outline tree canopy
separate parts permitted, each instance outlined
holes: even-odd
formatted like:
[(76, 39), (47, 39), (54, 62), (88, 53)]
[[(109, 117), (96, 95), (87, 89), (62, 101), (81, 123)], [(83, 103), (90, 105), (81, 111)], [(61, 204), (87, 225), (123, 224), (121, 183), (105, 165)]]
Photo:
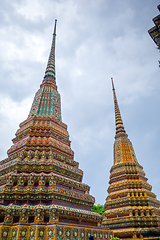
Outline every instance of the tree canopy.
[(114, 237), (109, 240), (121, 240), (121, 239), (117, 237)]
[(96, 212), (100, 214), (101, 216), (105, 211), (105, 210), (103, 206), (104, 205), (96, 204), (98, 205), (93, 205), (93, 208), (92, 206), (91, 210)]

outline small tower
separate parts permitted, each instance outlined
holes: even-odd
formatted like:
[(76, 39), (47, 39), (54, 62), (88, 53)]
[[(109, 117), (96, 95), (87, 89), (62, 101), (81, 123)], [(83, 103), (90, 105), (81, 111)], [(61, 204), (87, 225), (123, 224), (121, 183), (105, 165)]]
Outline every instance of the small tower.
[(0, 239), (5, 240), (57, 240), (64, 240), (77, 239), (87, 240), (90, 235), (94, 235), (96, 240), (103, 239), (109, 240), (113, 236), (111, 231), (101, 226), (102, 216), (90, 210), (96, 199), (89, 194), (90, 187), (82, 182), (83, 176), (83, 172), (79, 167), (79, 163), (74, 160), (74, 153), (70, 146), (70, 142), (66, 124), (62, 122), (61, 111), (60, 95), (57, 90), (55, 68), (55, 51), (56, 29), (56, 20), (55, 23), (52, 45), (44, 78), (40, 87), (35, 96), (27, 119), (20, 124), (20, 128), (17, 131), (11, 147), (8, 151), (8, 157), (4, 160), (0, 162)]
[(116, 130), (114, 146), (114, 163), (110, 171), (110, 178), (108, 192), (108, 197), (106, 198), (105, 209), (106, 210), (103, 216), (103, 224), (113, 230), (115, 236), (122, 238), (142, 238), (142, 232), (149, 229), (154, 230), (160, 227), (160, 202), (156, 199), (156, 195), (151, 191), (152, 189), (151, 185), (147, 181), (143, 168), (138, 162), (131, 142), (128, 137), (124, 128), (123, 122), (121, 116), (114, 87), (113, 78), (112, 83), (115, 111), (115, 120)]

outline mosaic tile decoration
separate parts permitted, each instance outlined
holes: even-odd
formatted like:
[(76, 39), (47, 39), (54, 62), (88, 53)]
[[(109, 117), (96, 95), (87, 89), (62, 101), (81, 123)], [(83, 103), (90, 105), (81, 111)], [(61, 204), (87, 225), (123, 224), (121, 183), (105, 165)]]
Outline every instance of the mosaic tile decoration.
[(95, 212), (90, 210), (96, 199), (90, 195), (90, 187), (82, 182), (83, 178), (83, 172), (79, 167), (79, 163), (74, 160), (74, 152), (71, 148), (71, 143), (66, 124), (62, 122), (61, 111), (61, 99), (57, 89), (55, 70), (55, 51), (56, 29), (56, 20), (55, 22), (54, 33), (49, 57), (45, 75), (40, 88), (35, 95), (29, 114), (27, 119), (21, 122), (13, 140), (13, 144), (7, 152), (8, 157), (0, 162), (0, 215), (1, 219), (0, 228), (0, 239), (5, 240), (42, 240), (61, 239), (65, 240), (70, 239), (78, 240), (79, 239), (86, 240), (93, 230), (97, 232), (97, 240), (99, 240), (99, 231), (104, 231), (107, 235), (110, 231), (106, 228), (100, 227), (102, 222), (102, 216)]
[[(149, 229), (156, 229), (160, 224), (160, 201), (156, 200), (156, 196), (152, 191), (152, 186), (146, 181), (148, 180), (145, 176), (145, 172), (143, 171), (143, 167), (138, 163), (132, 144), (128, 137), (124, 128), (119, 108), (114, 86), (112, 78), (113, 93), (115, 110), (115, 118), (116, 130), (114, 146), (114, 163), (110, 171), (110, 178), (108, 191), (108, 195), (106, 199), (105, 208), (105, 212), (103, 215), (103, 225), (112, 229), (115, 235), (120, 238), (137, 238), (137, 236), (143, 237), (141, 234), (141, 230), (148, 228)], [(101, 236), (98, 237), (101, 239)]]

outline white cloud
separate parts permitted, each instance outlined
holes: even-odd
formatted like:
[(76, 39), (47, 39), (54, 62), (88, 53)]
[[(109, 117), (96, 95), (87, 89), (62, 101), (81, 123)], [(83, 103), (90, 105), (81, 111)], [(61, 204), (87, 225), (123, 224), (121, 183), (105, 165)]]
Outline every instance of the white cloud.
[(31, 99), (26, 99), (23, 101), (19, 103), (17, 102), (15, 102), (8, 97), (1, 94), (0, 97), (0, 112), (4, 117), (8, 118), (8, 121), (14, 121), (18, 119), (19, 120), (20, 118), (25, 120), (28, 114), (28, 111), (26, 110), (30, 109), (30, 108), (32, 101)]
[(44, 19), (46, 15), (45, 9), (43, 5), (41, 3), (43, 2), (39, 0), (33, 0), (35, 1), (29, 0), (25, 0), (27, 1), (21, 1), (21, 5), (20, 3), (14, 3), (14, 5), (16, 12), (20, 14), (26, 18), (27, 20), (34, 21), (38, 21), (40, 17), (41, 18)]

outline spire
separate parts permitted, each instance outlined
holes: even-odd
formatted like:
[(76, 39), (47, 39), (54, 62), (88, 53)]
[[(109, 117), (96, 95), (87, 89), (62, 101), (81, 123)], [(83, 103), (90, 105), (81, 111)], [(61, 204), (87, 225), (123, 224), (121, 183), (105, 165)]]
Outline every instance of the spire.
[(115, 138), (119, 137), (120, 136), (127, 136), (127, 135), (124, 128), (123, 123), (120, 112), (117, 99), (114, 86), (113, 79), (114, 78), (111, 78), (112, 84), (113, 95), (114, 99), (115, 113), (115, 119), (116, 133)]
[(56, 32), (56, 27), (57, 19), (55, 19), (54, 31), (53, 36), (52, 42), (51, 49), (48, 61), (47, 67), (45, 73), (44, 79), (48, 77), (52, 77), (54, 80), (54, 81), (56, 80), (55, 71), (55, 48)]
[(56, 118), (61, 121), (61, 106), (60, 95), (57, 90), (55, 72), (55, 48), (56, 28), (56, 24), (57, 20), (55, 20), (55, 23), (53, 37), (51, 49), (45, 74), (44, 78), (41, 85), (40, 84), (40, 88), (35, 95), (30, 112), (28, 117), (31, 117), (35, 115), (38, 116), (45, 116), (52, 117)]

